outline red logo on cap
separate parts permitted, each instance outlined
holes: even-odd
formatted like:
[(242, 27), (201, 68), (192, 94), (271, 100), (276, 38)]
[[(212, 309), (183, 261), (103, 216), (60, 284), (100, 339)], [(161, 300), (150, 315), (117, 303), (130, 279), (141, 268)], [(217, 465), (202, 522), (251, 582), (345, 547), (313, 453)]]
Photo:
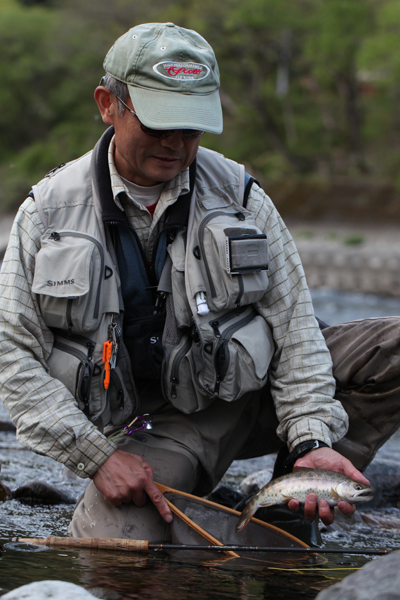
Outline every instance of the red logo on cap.
[(195, 63), (185, 63), (166, 61), (157, 64), (153, 66), (153, 70), (162, 77), (180, 80), (201, 80), (208, 76), (210, 72), (210, 68), (206, 65)]
[(198, 75), (202, 73), (203, 69), (199, 68), (195, 69), (196, 68), (189, 69), (182, 67), (178, 67), (174, 65), (167, 68), (166, 69), (169, 75), (175, 77), (181, 73), (196, 75)]

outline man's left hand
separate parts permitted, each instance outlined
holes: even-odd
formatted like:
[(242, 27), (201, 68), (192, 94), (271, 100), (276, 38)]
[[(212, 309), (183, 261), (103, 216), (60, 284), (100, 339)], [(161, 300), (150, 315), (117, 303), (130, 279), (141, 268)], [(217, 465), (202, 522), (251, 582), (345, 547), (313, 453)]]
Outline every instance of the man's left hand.
[[(293, 472), (300, 468), (315, 468), (340, 472), (361, 483), (369, 485), (369, 481), (355, 468), (351, 462), (333, 449), (324, 447), (313, 450), (297, 460), (294, 465)], [(318, 503), (316, 494), (308, 494), (304, 507), (304, 516), (308, 521), (312, 521), (319, 515), (322, 522), (326, 525), (331, 525), (334, 520), (334, 512), (326, 500), (320, 500)], [(349, 515), (353, 514), (356, 508), (353, 504), (348, 503), (344, 501), (339, 501), (338, 506), (339, 510), (345, 515)], [(293, 499), (288, 504), (289, 508), (294, 512), (298, 510), (299, 506), (299, 502)]]

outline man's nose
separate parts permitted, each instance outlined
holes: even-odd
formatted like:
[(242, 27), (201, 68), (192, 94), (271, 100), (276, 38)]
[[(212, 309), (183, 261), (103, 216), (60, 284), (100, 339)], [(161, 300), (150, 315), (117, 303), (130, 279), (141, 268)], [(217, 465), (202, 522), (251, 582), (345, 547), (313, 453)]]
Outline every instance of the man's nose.
[(183, 136), (182, 131), (177, 129), (174, 133), (166, 138), (161, 138), (160, 141), (161, 145), (175, 150), (182, 148), (184, 145), (184, 140)]

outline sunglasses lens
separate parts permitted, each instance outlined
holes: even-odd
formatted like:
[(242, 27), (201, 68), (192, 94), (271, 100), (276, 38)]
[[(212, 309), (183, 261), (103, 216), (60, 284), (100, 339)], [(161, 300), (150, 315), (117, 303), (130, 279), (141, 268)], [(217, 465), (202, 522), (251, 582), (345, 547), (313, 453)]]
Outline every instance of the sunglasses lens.
[(187, 139), (194, 139), (199, 137), (203, 135), (204, 131), (193, 129), (185, 129), (187, 130), (182, 130), (183, 137)]
[[(175, 129), (167, 130), (160, 130), (152, 129), (147, 127), (141, 123), (141, 128), (144, 133), (151, 136), (156, 138), (161, 139), (167, 138), (174, 134)], [(193, 129), (181, 129), (184, 139), (194, 139), (199, 137), (203, 135), (204, 131)]]
[(147, 127), (141, 123), (141, 128), (143, 132), (150, 136), (160, 139), (166, 138), (170, 136), (174, 133), (175, 130), (160, 130), (152, 129)]

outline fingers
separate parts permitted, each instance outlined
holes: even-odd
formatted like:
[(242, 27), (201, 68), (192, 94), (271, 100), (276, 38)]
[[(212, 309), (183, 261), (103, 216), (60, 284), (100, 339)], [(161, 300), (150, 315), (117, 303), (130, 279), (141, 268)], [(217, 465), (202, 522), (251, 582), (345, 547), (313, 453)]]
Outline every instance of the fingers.
[(370, 483), (368, 479), (357, 469), (354, 466), (349, 460), (343, 457), (342, 469), (341, 472), (351, 478), (364, 484), (369, 485)]
[(299, 508), (300, 504), (298, 500), (294, 499), (293, 499), (289, 501), (288, 505), (289, 509), (293, 511), (293, 512), (297, 512)]
[(172, 514), (165, 499), (153, 481), (153, 468), (141, 456), (130, 454), (120, 450), (116, 450), (98, 470), (93, 476), (93, 480), (96, 486), (103, 495), (105, 500), (113, 506), (132, 503), (139, 507), (143, 506), (146, 502), (148, 496), (162, 516), (167, 522), (171, 522), (173, 518)]
[(317, 494), (309, 494), (306, 499), (304, 507), (304, 513), (305, 519), (311, 522), (315, 520), (318, 516), (325, 525), (331, 525), (334, 521), (334, 513), (333, 508), (331, 508), (326, 500), (321, 500), (318, 502)]
[(306, 519), (307, 520), (311, 522), (314, 521), (317, 516), (317, 512), (318, 499), (316, 494), (309, 494), (306, 499), (304, 507), (304, 515)]
[(145, 488), (147, 494), (165, 521), (169, 523), (173, 521), (173, 516), (166, 500), (163, 495), (153, 481), (151, 479)]
[(355, 511), (356, 510), (356, 506), (352, 504), (348, 503), (344, 501), (340, 501), (338, 504), (338, 509), (345, 515), (352, 515)]
[(327, 526), (331, 525), (334, 521), (334, 512), (333, 508), (331, 508), (326, 500), (321, 500), (318, 504), (318, 513), (320, 518), (323, 523)]

